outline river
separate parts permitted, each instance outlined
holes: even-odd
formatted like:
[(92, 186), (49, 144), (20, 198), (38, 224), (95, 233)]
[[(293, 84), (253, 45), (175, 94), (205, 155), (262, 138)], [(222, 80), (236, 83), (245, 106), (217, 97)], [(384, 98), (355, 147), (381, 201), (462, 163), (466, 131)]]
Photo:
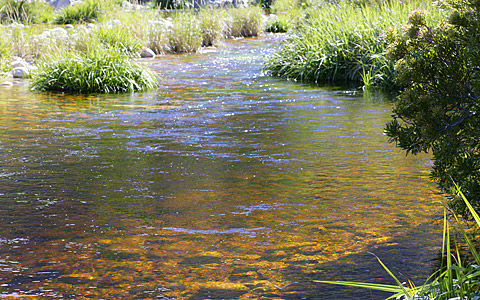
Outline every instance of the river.
[(403, 280), (410, 279), (419, 285), (432, 270), (441, 242), (441, 197), (428, 175), (431, 162), (428, 156), (406, 156), (387, 141), (382, 129), (390, 117), (392, 103), (380, 94), (331, 87), (325, 88), (274, 79), (262, 74), (262, 63), (278, 44), (278, 37), (269, 35), (261, 38), (228, 41), (216, 50), (192, 55), (165, 56), (148, 62), (160, 75), (161, 88), (151, 92), (123, 95), (93, 95), (89, 96), (31, 93), (26, 82), (0, 88), (0, 298), (119, 299), (382, 299), (388, 294), (321, 284), (313, 280), (341, 280), (394, 283), (369, 251), (378, 256)]

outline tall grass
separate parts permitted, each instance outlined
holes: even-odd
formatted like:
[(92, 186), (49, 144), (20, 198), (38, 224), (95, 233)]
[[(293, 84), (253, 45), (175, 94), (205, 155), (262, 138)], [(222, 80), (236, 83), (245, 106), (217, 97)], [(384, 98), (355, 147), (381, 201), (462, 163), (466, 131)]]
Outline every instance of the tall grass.
[(257, 36), (261, 32), (262, 28), (263, 12), (261, 8), (256, 6), (247, 7), (233, 8), (227, 11), (227, 17), (225, 21), (225, 35), (228, 37), (250, 37)]
[(189, 12), (183, 13), (178, 13), (173, 16), (173, 24), (172, 28), (168, 32), (169, 48), (171, 52), (178, 53), (190, 53), (198, 51), (202, 45), (202, 32), (200, 27), (200, 23), (198, 19), (193, 13)]
[(221, 36), (225, 17), (225, 12), (222, 10), (215, 9), (208, 7), (200, 10), (198, 14), (202, 36), (202, 46), (205, 47), (213, 46), (218, 41)]
[(54, 9), (49, 5), (43, 1), (39, 0), (0, 0), (0, 17), (3, 23), (8, 23), (15, 22), (19, 23), (30, 24), (36, 24), (49, 22), (53, 17), (54, 13)]
[(58, 59), (42, 61), (39, 65), (38, 70), (32, 74), (32, 89), (42, 91), (55, 91), (81, 93), (112, 93), (133, 92), (148, 89), (157, 86), (157, 81), (155, 75), (145, 67), (135, 63), (122, 54), (114, 51), (101, 49), (84, 53), (76, 51), (69, 51)]
[(390, 88), (395, 87), (395, 73), (394, 64), (385, 57), (387, 42), (386, 32), (392, 27), (401, 27), (407, 19), (410, 12), (419, 7), (429, 11), (431, 19), (439, 19), (442, 12), (429, 1), (412, 0), (407, 2), (393, 1), (380, 5), (365, 5), (358, 7), (348, 2), (342, 2), (338, 4), (324, 4), (318, 7), (314, 6), (306, 11), (308, 17), (299, 27), (298, 32), (282, 45), (280, 50), (268, 59), (265, 68), (271, 75), (305, 82), (326, 83), (352, 83)]
[(104, 46), (113, 48), (117, 51), (122, 53), (128, 56), (136, 56), (141, 48), (142, 44), (139, 38), (138, 38), (129, 31), (128, 27), (124, 26), (121, 23), (114, 25), (111, 24), (101, 25), (90, 35), (97, 38), (98, 38), (99, 42)]
[(62, 9), (60, 13), (56, 16), (55, 21), (56, 24), (72, 24), (88, 22), (92, 22), (98, 20), (101, 13), (102, 6), (102, 2), (98, 0), (86, 0), (77, 4), (67, 6)]

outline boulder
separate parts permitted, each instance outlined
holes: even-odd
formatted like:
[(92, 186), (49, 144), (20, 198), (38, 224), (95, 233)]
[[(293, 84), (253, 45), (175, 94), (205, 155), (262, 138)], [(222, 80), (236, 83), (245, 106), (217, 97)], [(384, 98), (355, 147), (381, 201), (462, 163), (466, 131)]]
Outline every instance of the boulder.
[(26, 67), (17, 67), (13, 69), (13, 78), (17, 78), (22, 79), (28, 78), (30, 77), (30, 73), (28, 68)]
[(62, 8), (71, 4), (71, 1), (69, 0), (46, 0), (46, 2), (52, 6), (57, 9)]
[(140, 57), (143, 58), (150, 58), (155, 57), (155, 55), (154, 51), (149, 48), (147, 48), (141, 52)]

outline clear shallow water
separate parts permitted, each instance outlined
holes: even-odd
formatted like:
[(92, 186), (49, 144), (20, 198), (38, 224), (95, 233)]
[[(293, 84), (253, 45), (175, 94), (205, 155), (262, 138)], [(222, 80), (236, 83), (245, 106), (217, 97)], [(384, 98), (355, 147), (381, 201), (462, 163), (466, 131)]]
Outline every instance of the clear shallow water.
[(319, 284), (312, 280), (349, 280), (387, 283), (391, 281), (368, 251), (375, 253), (395, 271), (421, 284), (429, 273), (440, 244), (440, 227), (436, 221), (442, 199), (428, 179), (429, 158), (425, 156), (407, 157), (388, 143), (382, 133), (384, 124), (389, 118), (391, 104), (378, 95), (364, 95), (338, 89), (312, 87), (265, 77), (261, 73), (262, 61), (276, 43), (273, 37), (228, 42), (216, 52), (189, 56), (168, 56), (152, 61), (151, 66), (161, 74), (163, 87), (157, 91), (144, 94), (108, 96), (80, 96), (31, 94), (25, 84), (1, 89), (0, 94), (0, 298), (14, 297), (96, 299), (132, 298), (137, 299), (380, 299), (385, 294)]

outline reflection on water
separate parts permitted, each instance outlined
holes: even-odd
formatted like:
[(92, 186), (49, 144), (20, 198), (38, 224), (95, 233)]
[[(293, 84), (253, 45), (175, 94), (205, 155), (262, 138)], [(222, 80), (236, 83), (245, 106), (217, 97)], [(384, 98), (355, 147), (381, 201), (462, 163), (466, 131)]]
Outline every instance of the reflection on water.
[(150, 63), (161, 74), (163, 87), (157, 91), (143, 94), (110, 96), (32, 95), (24, 84), (0, 91), (0, 297), (101, 298), (171, 299), (288, 299), (379, 298), (382, 294), (312, 283), (316, 279), (333, 279), (390, 282), (368, 251), (376, 253), (395, 271), (420, 282), (426, 276), (439, 244), (439, 227), (434, 220), (441, 199), (428, 179), (428, 157), (406, 157), (386, 141), (382, 131), (392, 106), (379, 96), (358, 95), (347, 91), (312, 87), (268, 78), (261, 74), (262, 57), (271, 51), (275, 38), (265, 38), (230, 42), (214, 53), (185, 56), (166, 56)]

